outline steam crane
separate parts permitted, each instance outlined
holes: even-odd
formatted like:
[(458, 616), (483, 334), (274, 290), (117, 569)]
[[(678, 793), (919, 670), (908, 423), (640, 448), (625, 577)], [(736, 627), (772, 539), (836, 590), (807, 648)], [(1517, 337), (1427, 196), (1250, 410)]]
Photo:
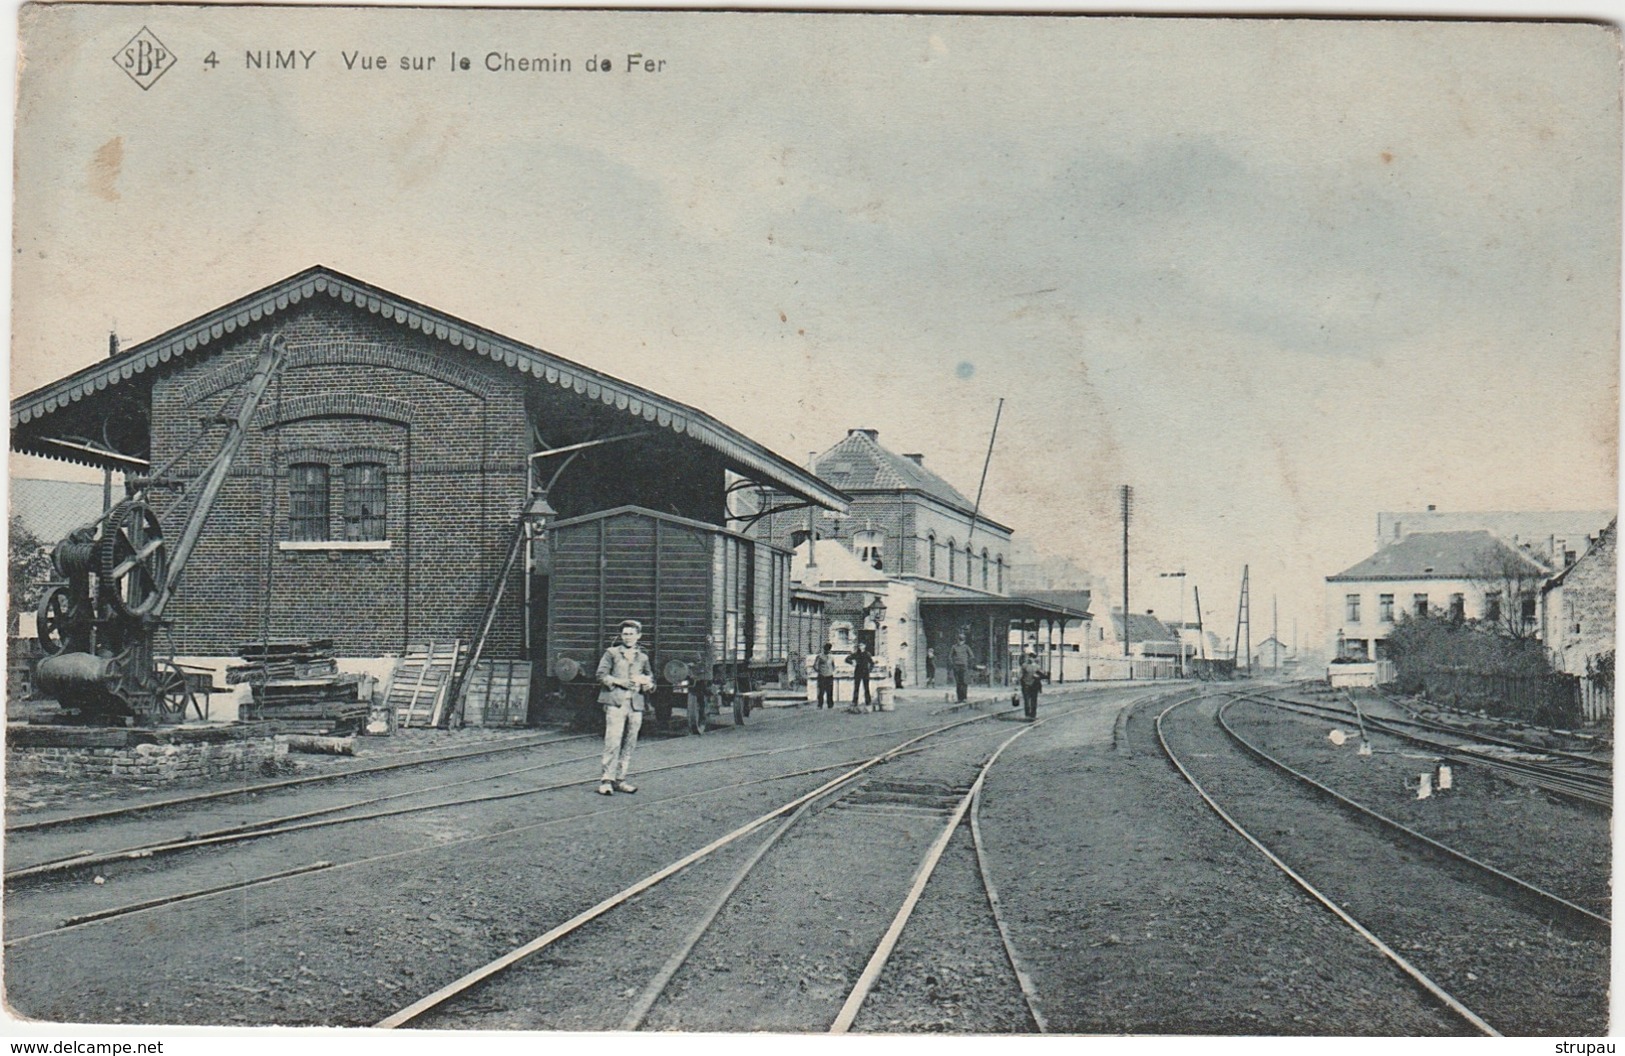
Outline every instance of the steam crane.
[[(163, 470), (127, 482), (128, 496), (93, 522), (74, 530), (52, 550), (52, 564), (57, 578), (41, 600), (38, 611), (38, 637), (45, 654), (35, 669), (35, 684), (85, 724), (154, 725), (183, 722), (192, 697), (186, 679), (172, 656), (157, 658), (158, 633), (171, 625), (163, 616), (261, 400), (287, 356), (281, 333), (264, 338), (255, 371), (233, 398), (242, 400), (235, 415), (214, 420), (229, 427), (217, 453), (197, 478), (180, 485), (166, 479)], [(196, 498), (174, 551), (169, 551), (157, 514), (147, 500), (152, 488), (178, 488), (182, 500)], [(189, 448), (176, 455), (164, 469), (186, 454)]]

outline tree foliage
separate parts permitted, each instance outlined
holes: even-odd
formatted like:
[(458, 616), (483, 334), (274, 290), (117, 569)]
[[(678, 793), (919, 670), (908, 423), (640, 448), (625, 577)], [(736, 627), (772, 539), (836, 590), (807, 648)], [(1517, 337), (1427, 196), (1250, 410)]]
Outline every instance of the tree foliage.
[(32, 612), (39, 602), (46, 584), (51, 580), (53, 573), (49, 547), (24, 525), (20, 517), (14, 516), (10, 518), (8, 536), (9, 553), (8, 570), (8, 631), (15, 633), (20, 613)]

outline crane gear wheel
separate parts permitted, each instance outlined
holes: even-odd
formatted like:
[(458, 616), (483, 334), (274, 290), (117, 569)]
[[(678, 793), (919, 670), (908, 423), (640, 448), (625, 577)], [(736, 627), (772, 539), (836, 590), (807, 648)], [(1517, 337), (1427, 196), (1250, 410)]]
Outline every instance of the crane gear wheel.
[(68, 586), (55, 583), (43, 596), (37, 608), (37, 637), (42, 650), (48, 655), (55, 655), (61, 652), (79, 636), (80, 625), (84, 622), (83, 607)]
[(127, 500), (114, 507), (106, 518), (101, 536), (97, 541), (96, 567), (102, 596), (120, 615), (141, 616), (154, 610), (161, 596), (168, 566), (162, 529), (156, 514), (146, 503), (138, 500)]

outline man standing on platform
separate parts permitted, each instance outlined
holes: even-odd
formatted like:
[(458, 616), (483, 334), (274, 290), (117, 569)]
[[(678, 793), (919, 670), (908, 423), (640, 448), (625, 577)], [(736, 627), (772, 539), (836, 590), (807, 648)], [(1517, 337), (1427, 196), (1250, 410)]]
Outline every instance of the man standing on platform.
[(950, 649), (949, 660), (956, 684), (957, 700), (964, 703), (967, 699), (969, 671), (974, 661), (974, 656), (966, 640), (965, 634), (961, 632), (954, 646)]
[(826, 643), (821, 651), (815, 658), (814, 662), (817, 681), (817, 708), (821, 709), (826, 708), (833, 709), (833, 698), (836, 670), (831, 643)]
[(873, 658), (866, 650), (861, 641), (856, 644), (854, 652), (848, 656), (847, 663), (854, 665), (854, 680), (852, 704), (848, 710), (854, 713), (861, 711), (858, 704), (860, 688), (865, 708), (872, 708), (872, 700), (869, 679), (873, 666)]
[(1036, 719), (1039, 694), (1042, 688), (1043, 670), (1037, 655), (1029, 648), (1024, 655), (1019, 668), (1019, 679), (1024, 707), (1024, 717), (1029, 721)]
[(596, 676), (601, 688), (599, 702), (603, 707), (606, 720), (604, 746), (601, 761), (601, 779), (596, 793), (607, 796), (616, 792), (635, 793), (638, 789), (627, 780), (642, 721), (647, 695), (656, 688), (648, 656), (639, 646), (641, 622), (628, 619), (620, 623), (620, 643), (606, 650), (597, 668)]

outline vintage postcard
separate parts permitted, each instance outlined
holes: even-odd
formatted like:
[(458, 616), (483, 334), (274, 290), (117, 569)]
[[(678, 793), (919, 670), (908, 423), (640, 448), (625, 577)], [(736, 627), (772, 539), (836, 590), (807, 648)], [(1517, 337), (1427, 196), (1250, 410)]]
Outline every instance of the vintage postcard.
[(312, 1027), (311, 1045), (399, 1045), (461, 1029), (494, 1046), (602, 1042), (608, 1032), (729, 1035), (1088, 1035), (1123, 1048), (1156, 1038), (1542, 1036), (1583, 1054), (1610, 1032), (1613, 729), (1621, 282), (1621, 34), (1608, 21), (1009, 14), (32, 3), (18, 10), (13, 227), (3, 987), (8, 1030), (59, 1052), (175, 1052), (219, 1032)]

